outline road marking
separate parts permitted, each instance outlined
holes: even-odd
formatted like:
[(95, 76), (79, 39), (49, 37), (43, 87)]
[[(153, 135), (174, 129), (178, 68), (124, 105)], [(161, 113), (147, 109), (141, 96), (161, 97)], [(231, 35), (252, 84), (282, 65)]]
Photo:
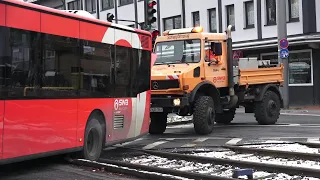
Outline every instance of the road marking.
[(193, 126), (193, 124), (191, 123), (189, 124), (177, 125), (167, 126), (167, 130), (169, 128), (173, 129), (174, 128), (192, 128)]
[(151, 144), (149, 144), (143, 147), (142, 149), (151, 149), (157, 146), (165, 143), (169, 141), (157, 141), (159, 142), (155, 142)]
[(234, 138), (232, 139), (227, 142), (226, 143), (226, 144), (231, 145), (235, 145), (243, 139), (241, 138)]
[(319, 138), (309, 138), (308, 137), (307, 142), (312, 143), (316, 142), (319, 143), (320, 143), (319, 140)]
[(317, 137), (261, 137), (257, 139), (262, 140), (275, 140), (290, 139), (320, 139)]
[(194, 139), (193, 143), (189, 143), (182, 146), (180, 147), (193, 147), (202, 142), (206, 141), (206, 140), (210, 138), (199, 138), (195, 140)]
[[(185, 138), (160, 138), (158, 139), (165, 140), (169, 140), (167, 141), (172, 140), (192, 140), (196, 138), (191, 137), (187, 137)], [(207, 137), (207, 139), (213, 139), (217, 140), (224, 139), (230, 139), (232, 138), (222, 137)]]
[(307, 114), (293, 113), (280, 113), (281, 115), (294, 116), (309, 116), (320, 117), (320, 114)]
[(119, 144), (113, 145), (116, 147), (122, 147), (132, 143), (135, 142), (140, 141), (145, 139), (143, 138), (138, 138), (138, 139), (131, 141)]

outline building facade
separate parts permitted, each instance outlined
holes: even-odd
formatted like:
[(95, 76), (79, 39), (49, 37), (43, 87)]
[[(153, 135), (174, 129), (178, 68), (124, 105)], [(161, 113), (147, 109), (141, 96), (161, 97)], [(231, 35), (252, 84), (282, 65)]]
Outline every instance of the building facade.
[[(176, 28), (191, 27), (201, 25), (207, 32), (224, 32), (228, 24), (233, 25), (233, 47), (235, 54), (241, 57), (257, 57), (258, 59), (271, 60), (272, 63), (278, 63), (277, 34), (277, 19), (276, 0), (203, 0), (199, 1), (191, 0), (157, 0), (157, 22), (153, 25), (161, 32), (170, 29)], [(316, 105), (320, 104), (320, 78), (317, 74), (320, 70), (320, 0), (285, 0), (287, 5), (287, 30), (290, 54), (289, 59), (289, 100), (291, 106), (300, 105)], [(35, 3), (59, 9), (77, 10), (82, 9), (88, 11), (98, 18), (105, 20), (107, 19), (107, 13), (113, 13), (118, 20), (118, 23), (134, 27), (134, 23), (119, 20), (132, 20), (143, 24), (144, 18), (144, 10), (143, 0), (137, 0), (136, 6), (133, 0), (38, 0), (33, 3)]]

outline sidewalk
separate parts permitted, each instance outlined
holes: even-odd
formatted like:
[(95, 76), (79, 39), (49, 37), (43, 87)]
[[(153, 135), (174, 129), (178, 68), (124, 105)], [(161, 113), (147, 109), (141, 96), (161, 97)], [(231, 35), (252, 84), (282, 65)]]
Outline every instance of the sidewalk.
[[(289, 109), (283, 109), (281, 110), (281, 114), (313, 114), (320, 115), (320, 107), (319, 105), (315, 106), (317, 105), (313, 106), (297, 106), (289, 107)], [(244, 113), (245, 111), (244, 107), (239, 107), (241, 108), (238, 108), (236, 112), (239, 113)]]

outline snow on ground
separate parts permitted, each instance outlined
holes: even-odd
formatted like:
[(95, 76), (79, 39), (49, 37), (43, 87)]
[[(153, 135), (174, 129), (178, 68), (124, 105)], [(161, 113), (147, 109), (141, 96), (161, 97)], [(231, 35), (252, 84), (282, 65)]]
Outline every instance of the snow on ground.
[[(144, 155), (136, 157), (123, 159), (123, 161), (129, 162), (131, 163), (150, 166), (162, 168), (168, 168), (183, 171), (193, 172), (213, 175), (227, 177), (231, 178), (233, 173), (233, 169), (239, 169), (239, 168), (227, 165), (214, 165), (209, 163), (203, 164), (205, 163), (199, 163), (191, 162), (183, 160), (173, 160), (157, 156), (149, 155)], [(304, 180), (320, 180), (320, 179), (307, 177), (295, 176), (291, 176), (283, 173), (277, 174), (260, 171), (255, 171), (253, 175), (255, 179), (258, 178), (268, 180), (274, 179), (279, 180), (291, 180), (295, 179)], [(222, 152), (202, 153), (196, 153), (192, 155), (199, 155), (211, 157), (223, 157), (230, 156), (230, 151), (226, 152)], [(242, 156), (242, 158), (237, 159), (242, 160), (247, 157), (251, 155)], [(245, 176), (238, 177), (242, 179), (246, 179), (248, 178)]]
[(244, 147), (256, 148), (267, 149), (273, 150), (286, 151), (294, 152), (311, 153), (316, 154), (320, 153), (320, 150), (316, 148), (311, 148), (307, 146), (299, 144), (266, 144), (262, 145), (245, 145)]
[(188, 121), (192, 120), (192, 116), (186, 116), (186, 117), (175, 115), (177, 114), (169, 114), (167, 118), (167, 123), (171, 123), (178, 122)]
[(316, 161), (302, 160), (294, 160), (282, 158), (276, 158), (269, 156), (260, 156), (252, 154), (247, 154), (243, 153), (239, 154), (235, 152), (231, 151), (224, 151), (220, 152), (216, 152), (196, 153), (191, 154), (193, 155), (219, 158), (236, 160), (243, 161), (247, 161), (264, 163), (291, 166), (300, 167), (311, 168), (320, 169), (320, 162)]

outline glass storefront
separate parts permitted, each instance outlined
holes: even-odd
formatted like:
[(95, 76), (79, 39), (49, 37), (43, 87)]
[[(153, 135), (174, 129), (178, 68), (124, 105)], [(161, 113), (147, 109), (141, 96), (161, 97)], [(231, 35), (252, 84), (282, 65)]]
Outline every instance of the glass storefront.
[[(310, 50), (305, 50), (301, 51), (291, 51), (288, 59), (289, 63), (289, 85), (294, 86), (304, 85), (308, 85), (312, 86), (313, 84), (312, 56), (312, 51)], [(277, 53), (263, 54), (262, 53), (261, 58), (264, 60), (271, 60), (271, 64), (277, 64), (278, 62), (278, 57)]]

